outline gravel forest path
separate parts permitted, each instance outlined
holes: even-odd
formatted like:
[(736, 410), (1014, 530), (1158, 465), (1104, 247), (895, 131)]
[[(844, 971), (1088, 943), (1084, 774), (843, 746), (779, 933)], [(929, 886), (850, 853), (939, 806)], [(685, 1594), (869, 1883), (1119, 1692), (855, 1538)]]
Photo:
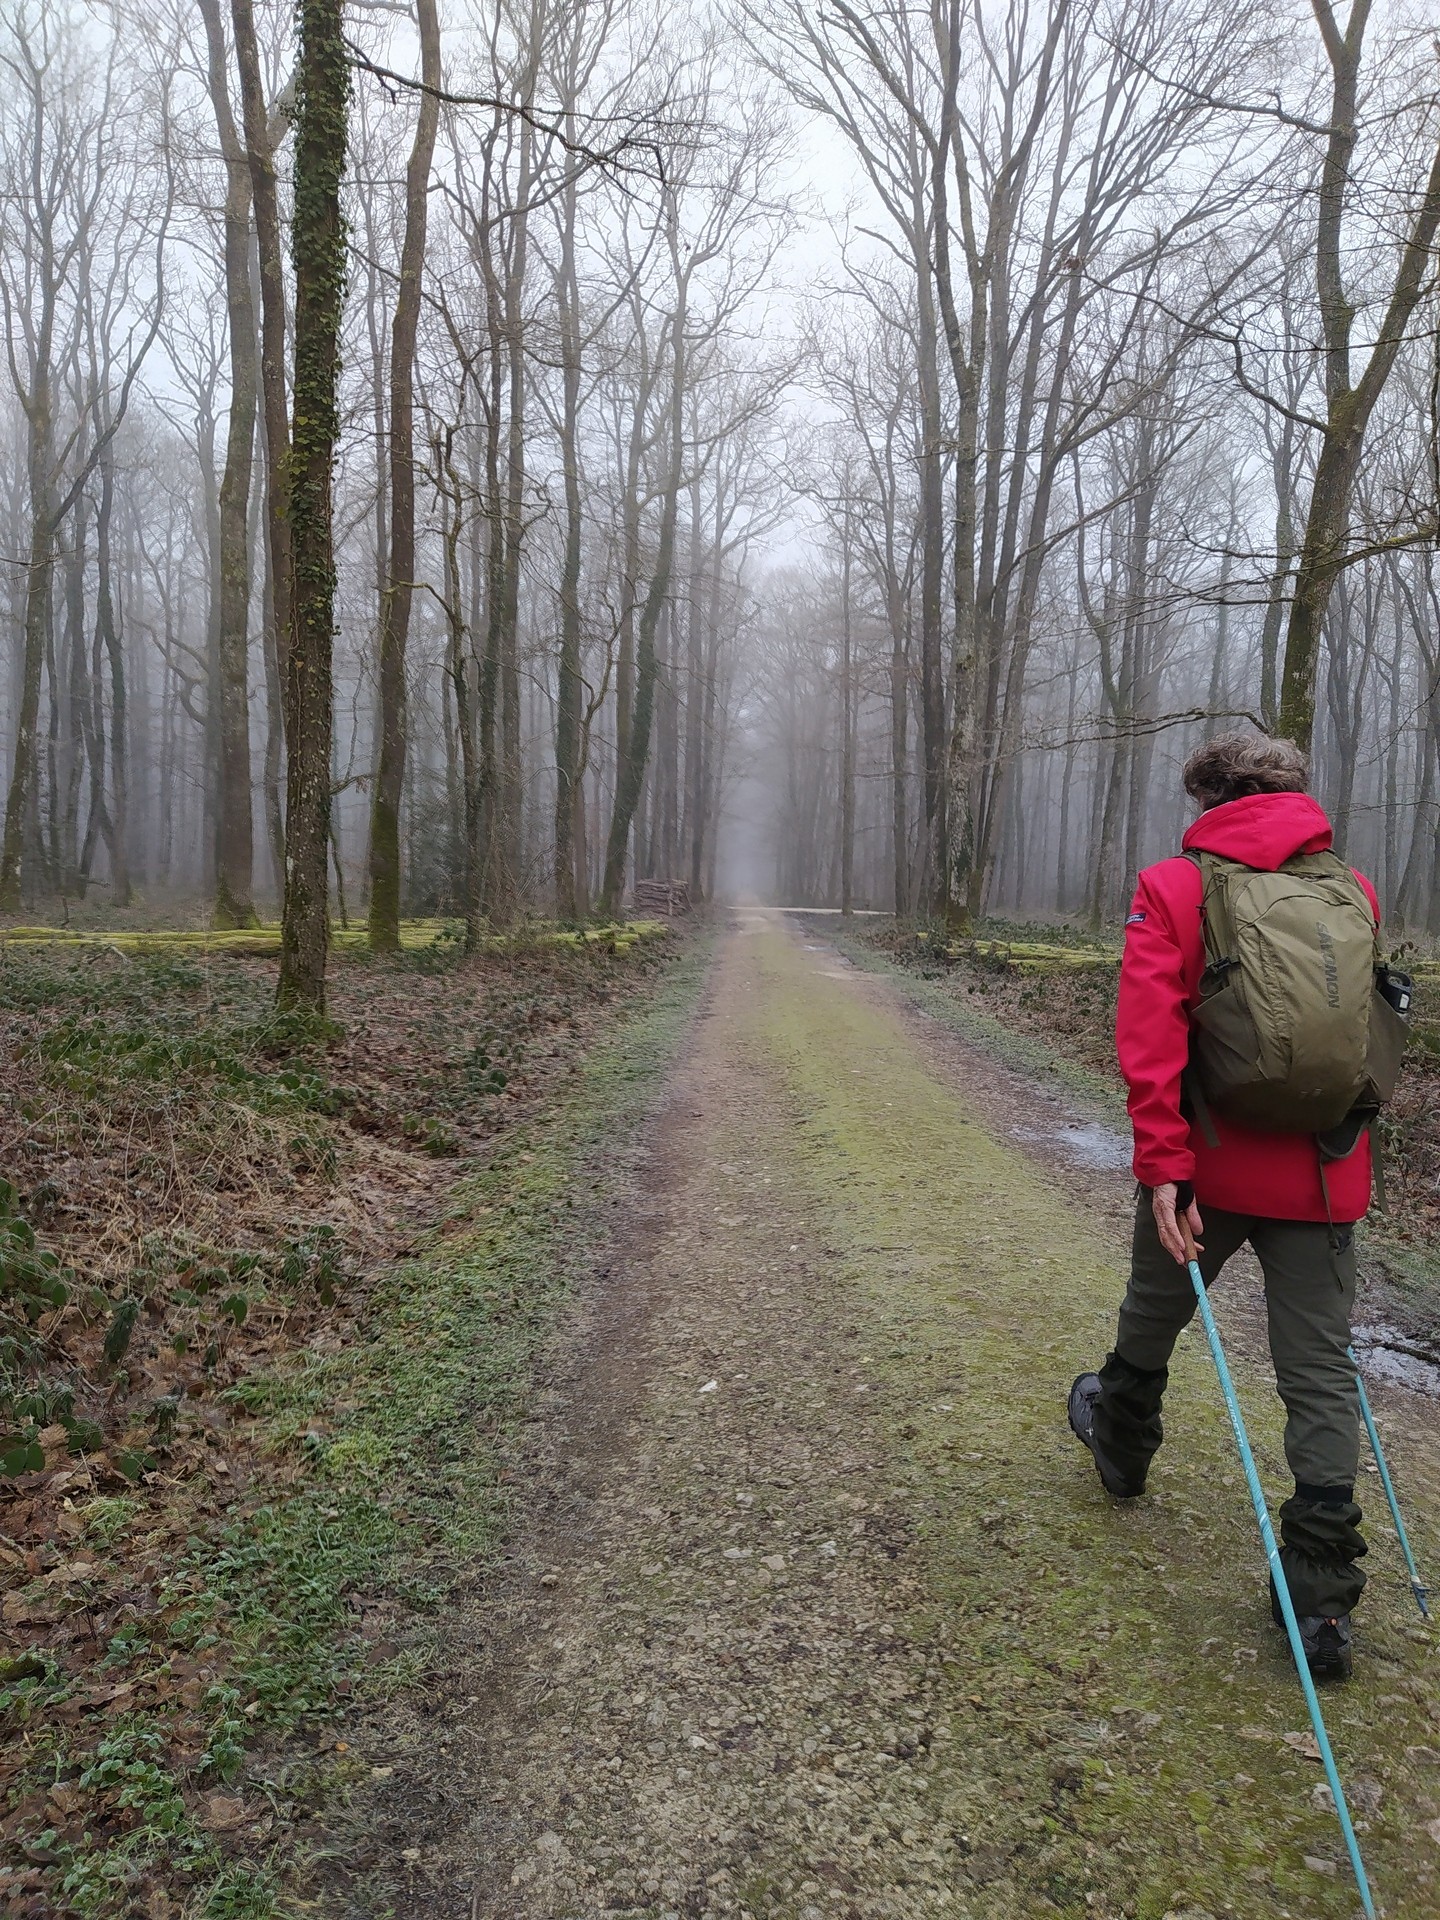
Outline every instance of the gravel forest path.
[[(1304, 1750), (1305, 1709), (1268, 1614), (1252, 1520), (1202, 1342), (1182, 1341), (1153, 1497), (1122, 1510), (1108, 1503), (1064, 1424), (1064, 1395), (1075, 1370), (1104, 1353), (1122, 1273), (1110, 1188), (1096, 1212), (973, 1116), (956, 1056), (907, 1014), (895, 989), (759, 911), (737, 916), (653, 1132), (653, 1151), (617, 1269), (594, 1295), (540, 1410), (536, 1509), (507, 1576), (454, 1626), (455, 1661), (432, 1766), (454, 1830), (419, 1863), (401, 1914), (530, 1920), (749, 1915), (754, 1920), (1030, 1920), (1041, 1915), (1314, 1920), (1358, 1911), (1318, 1767)], [(1415, 1623), (1379, 1499), (1370, 1499), (1371, 1569), (1355, 1685), (1329, 1698), (1329, 1720), (1377, 1889), (1390, 1920), (1422, 1920), (1440, 1910), (1440, 1689), (1435, 1637)], [(1440, 1532), (1440, 1458), (1431, 1405), (1396, 1394), (1380, 1401), (1415, 1539), (1433, 1561)], [(1277, 1408), (1262, 1365), (1242, 1357), (1236, 1368), (1268, 1486), (1285, 1485)]]

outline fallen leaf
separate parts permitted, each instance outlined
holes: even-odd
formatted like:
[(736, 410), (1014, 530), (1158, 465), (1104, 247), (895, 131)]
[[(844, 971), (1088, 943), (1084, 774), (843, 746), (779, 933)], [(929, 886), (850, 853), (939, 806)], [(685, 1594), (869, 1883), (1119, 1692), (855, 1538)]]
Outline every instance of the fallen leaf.
[(46, 1585), (65, 1586), (73, 1582), (83, 1582), (93, 1577), (97, 1570), (94, 1564), (79, 1560), (69, 1562), (61, 1562), (45, 1577)]
[(29, 1594), (22, 1592), (11, 1592), (0, 1604), (0, 1616), (6, 1624), (39, 1624), (55, 1620), (62, 1610), (62, 1602), (49, 1593)]
[(248, 1818), (243, 1800), (237, 1796), (220, 1793), (213, 1793), (206, 1797), (201, 1823), (210, 1832), (225, 1832), (232, 1831), (247, 1824)]

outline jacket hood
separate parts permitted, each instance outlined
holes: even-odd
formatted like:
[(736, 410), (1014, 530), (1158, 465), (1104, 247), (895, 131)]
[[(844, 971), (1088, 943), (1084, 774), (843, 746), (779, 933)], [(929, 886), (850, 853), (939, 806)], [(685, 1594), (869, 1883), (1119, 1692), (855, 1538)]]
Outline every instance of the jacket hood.
[(1182, 843), (1184, 850), (1207, 851), (1262, 871), (1275, 871), (1293, 856), (1326, 851), (1332, 846), (1332, 828), (1325, 812), (1310, 795), (1301, 793), (1268, 793), (1243, 797), (1205, 811), (1185, 832)]

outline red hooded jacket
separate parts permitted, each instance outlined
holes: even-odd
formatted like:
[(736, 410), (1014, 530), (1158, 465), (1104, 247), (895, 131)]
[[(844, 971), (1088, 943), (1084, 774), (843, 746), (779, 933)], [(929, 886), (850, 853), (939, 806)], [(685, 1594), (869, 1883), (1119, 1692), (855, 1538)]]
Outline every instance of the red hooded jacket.
[[(1180, 1111), (1180, 1079), (1188, 1059), (1191, 1009), (1196, 1003), (1204, 959), (1201, 873), (1193, 861), (1175, 856), (1142, 871), (1126, 928), (1117, 1010), (1117, 1053), (1127, 1085), (1134, 1140), (1133, 1168), (1137, 1180), (1147, 1187), (1193, 1179), (1198, 1204), (1259, 1217), (1318, 1221), (1328, 1218), (1316, 1144), (1311, 1135), (1254, 1131), (1212, 1115), (1216, 1147)], [(1248, 796), (1206, 811), (1186, 830), (1184, 849), (1210, 852), (1273, 872), (1294, 855), (1328, 850), (1332, 843), (1332, 827), (1318, 802), (1303, 793)], [(1370, 1203), (1371, 1168), (1368, 1138), (1363, 1138), (1353, 1155), (1326, 1168), (1331, 1219), (1350, 1223), (1364, 1215)], [(1357, 874), (1378, 920), (1378, 902), (1369, 881)]]

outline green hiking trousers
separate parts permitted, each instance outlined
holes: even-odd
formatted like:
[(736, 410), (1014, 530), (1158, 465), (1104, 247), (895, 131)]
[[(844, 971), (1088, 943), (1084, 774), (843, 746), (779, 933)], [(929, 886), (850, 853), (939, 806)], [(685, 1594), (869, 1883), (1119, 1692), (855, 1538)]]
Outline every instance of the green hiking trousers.
[[(1350, 1611), (1366, 1583), (1358, 1561), (1365, 1551), (1353, 1492), (1359, 1458), (1359, 1417), (1354, 1368), (1348, 1356), (1356, 1276), (1352, 1228), (1249, 1216), (1205, 1207), (1201, 1272), (1209, 1288), (1229, 1258), (1249, 1241), (1264, 1273), (1270, 1344), (1278, 1391), (1286, 1409), (1285, 1447), (1296, 1490), (1280, 1511), (1281, 1557), (1297, 1613), (1330, 1616)], [(1137, 1203), (1130, 1281), (1120, 1311), (1115, 1347), (1102, 1370), (1094, 1433), (1101, 1448), (1125, 1473), (1142, 1478), (1163, 1437), (1161, 1407), (1173, 1345), (1198, 1309), (1188, 1271), (1166, 1252), (1159, 1239), (1148, 1190), (1142, 1190)]]

